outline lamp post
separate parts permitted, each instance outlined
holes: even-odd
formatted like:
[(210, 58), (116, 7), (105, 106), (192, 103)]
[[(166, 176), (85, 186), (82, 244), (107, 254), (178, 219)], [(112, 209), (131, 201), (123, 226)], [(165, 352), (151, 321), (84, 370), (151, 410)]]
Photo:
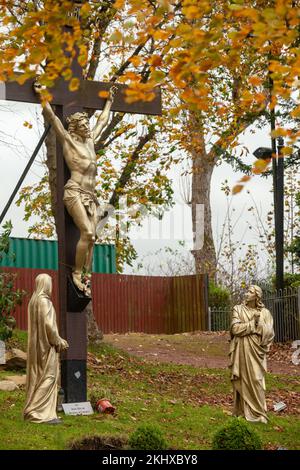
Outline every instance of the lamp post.
[[(283, 137), (279, 137), (276, 143), (276, 139), (272, 137), (272, 148), (261, 147), (257, 149), (253, 153), (256, 158), (265, 160), (272, 158), (273, 182), (274, 204), (275, 237), (276, 270), (276, 290), (283, 290), (284, 286), (284, 164), (281, 150), (284, 145)], [(271, 126), (272, 130), (276, 129), (274, 128), (271, 121)]]

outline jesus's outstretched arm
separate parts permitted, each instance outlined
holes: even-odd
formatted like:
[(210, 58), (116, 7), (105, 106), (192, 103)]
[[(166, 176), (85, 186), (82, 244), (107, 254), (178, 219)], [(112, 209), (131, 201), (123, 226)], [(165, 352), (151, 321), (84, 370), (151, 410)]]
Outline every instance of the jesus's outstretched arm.
[(97, 120), (96, 124), (92, 132), (93, 139), (95, 143), (100, 139), (102, 132), (107, 125), (108, 124), (111, 107), (113, 103), (114, 97), (116, 91), (116, 87), (114, 85), (110, 90), (108, 99), (103, 110), (99, 116)]
[[(49, 124), (53, 127), (55, 131), (57, 136), (61, 142), (62, 144), (65, 140), (65, 139), (67, 132), (59, 118), (57, 117), (48, 101), (44, 103), (46, 104), (43, 104), (43, 113), (47, 120)], [(35, 91), (37, 95), (40, 95), (42, 90), (42, 86), (36, 81), (33, 86)]]

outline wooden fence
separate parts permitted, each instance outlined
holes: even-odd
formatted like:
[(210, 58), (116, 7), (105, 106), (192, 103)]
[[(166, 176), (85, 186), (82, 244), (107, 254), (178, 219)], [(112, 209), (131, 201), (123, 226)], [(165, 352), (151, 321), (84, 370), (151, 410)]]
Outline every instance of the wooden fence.
[[(208, 329), (208, 298), (207, 291), (208, 281), (206, 275), (198, 275), (171, 277), (138, 276), (94, 273), (92, 279), (93, 312), (98, 325), (103, 333), (115, 333), (138, 332), (157, 334), (170, 334)], [(15, 287), (26, 290), (29, 294), (24, 300), (21, 306), (17, 307), (14, 315), (17, 321), (17, 326), (22, 329), (27, 329), (27, 308), (30, 296), (34, 288), (34, 278), (42, 272), (47, 272), (53, 278), (53, 294), (52, 298), (59, 320), (57, 281), (57, 271), (16, 268), (3, 268), (4, 271), (12, 271), (17, 273)]]

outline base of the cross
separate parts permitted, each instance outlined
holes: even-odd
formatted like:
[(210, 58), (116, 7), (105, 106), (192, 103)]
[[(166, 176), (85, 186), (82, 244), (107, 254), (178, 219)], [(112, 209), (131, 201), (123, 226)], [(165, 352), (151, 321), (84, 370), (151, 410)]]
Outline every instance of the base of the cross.
[(61, 386), (65, 393), (65, 403), (78, 403), (87, 401), (87, 381), (86, 364), (86, 360), (61, 360)]
[(68, 276), (67, 300), (67, 307), (69, 312), (80, 312), (84, 310), (91, 300), (91, 297), (88, 296), (78, 289), (73, 282), (72, 277)]

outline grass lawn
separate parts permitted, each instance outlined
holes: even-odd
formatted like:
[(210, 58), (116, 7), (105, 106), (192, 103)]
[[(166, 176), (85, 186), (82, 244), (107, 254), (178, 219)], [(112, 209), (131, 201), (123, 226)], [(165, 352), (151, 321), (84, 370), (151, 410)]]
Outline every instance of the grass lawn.
[[(228, 371), (223, 369), (202, 369), (194, 367), (165, 364), (150, 364), (117, 350), (112, 346), (104, 343), (92, 350), (89, 359), (88, 379), (89, 399), (107, 397), (117, 409), (115, 416), (96, 414), (84, 417), (73, 417), (63, 416), (63, 424), (53, 427), (48, 425), (27, 423), (22, 420), (22, 410), (25, 398), (24, 388), (13, 392), (0, 392), (0, 449), (66, 449), (71, 440), (97, 434), (128, 436), (138, 424), (149, 422), (159, 424), (172, 449), (209, 449), (214, 434), (218, 428), (230, 420), (231, 400), (231, 389)], [(269, 412), (269, 425), (257, 424), (250, 425), (261, 435), (265, 448), (284, 447), (290, 449), (300, 449), (300, 418), (293, 408), (280, 414)], [(290, 396), (299, 397), (300, 387), (299, 376), (269, 375), (267, 379), (268, 399), (270, 407), (272, 400)], [(1, 370), (0, 379), (9, 374)], [(15, 371), (10, 373), (16, 375)], [(22, 339), (24, 345), (24, 335)]]

